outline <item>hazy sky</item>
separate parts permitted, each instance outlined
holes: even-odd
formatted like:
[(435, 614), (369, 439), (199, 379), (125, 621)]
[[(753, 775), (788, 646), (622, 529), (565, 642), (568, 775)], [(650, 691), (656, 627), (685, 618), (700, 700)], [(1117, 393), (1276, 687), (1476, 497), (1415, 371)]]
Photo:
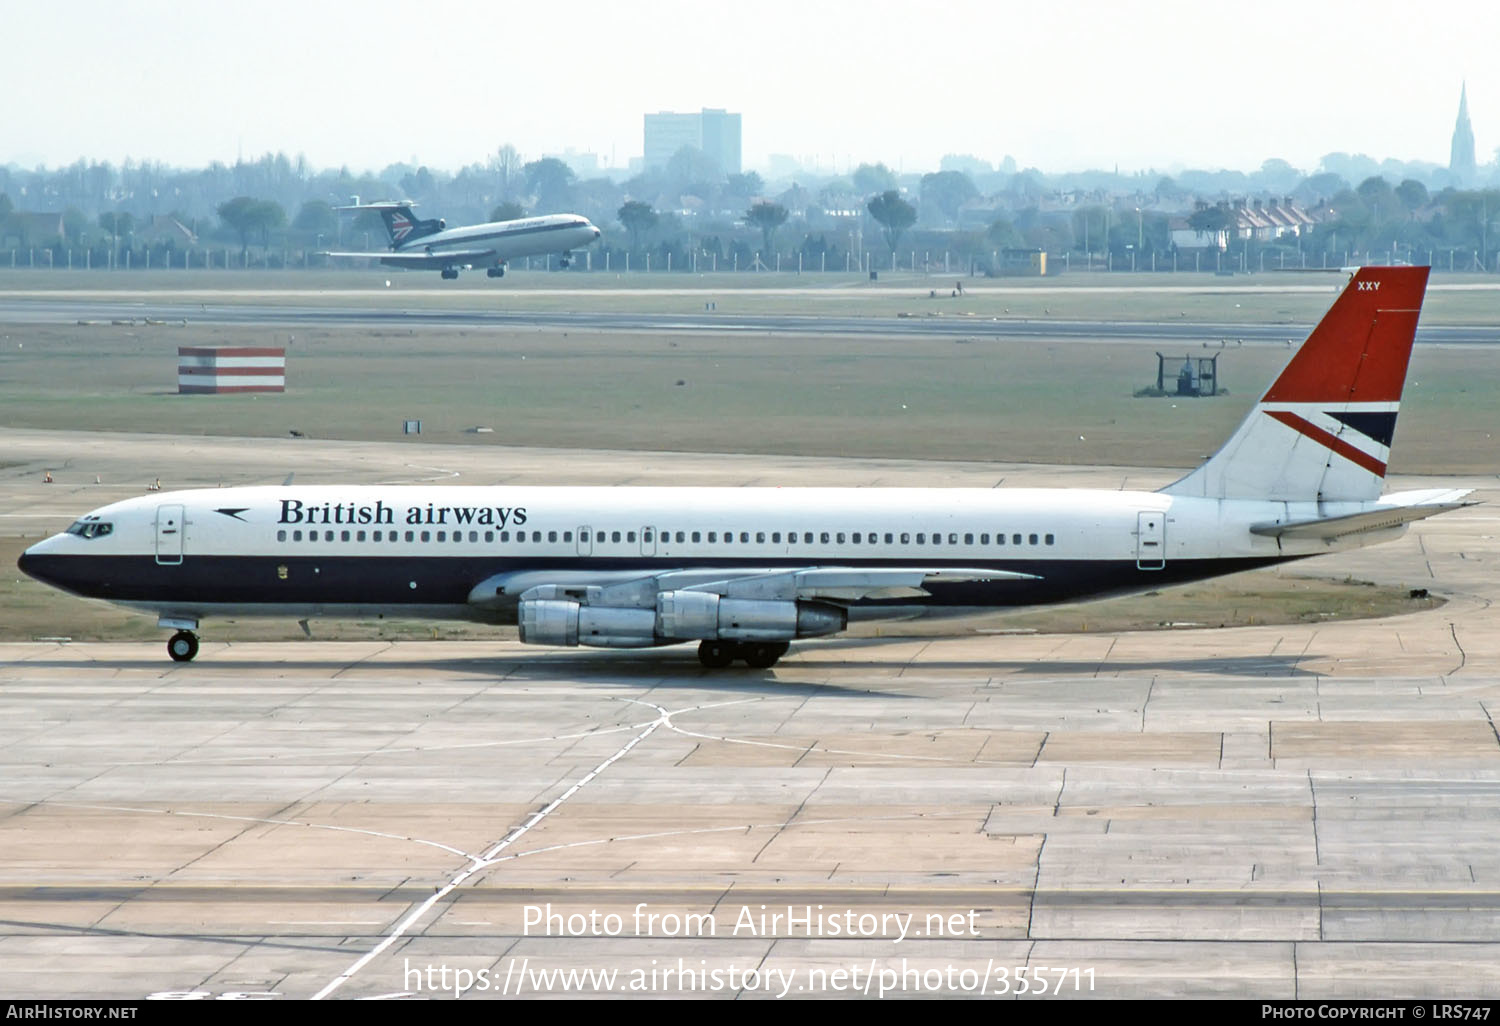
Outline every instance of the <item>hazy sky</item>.
[(1055, 171), (1088, 169), (1253, 168), (1277, 156), (1306, 171), (1332, 150), (1447, 164), (1461, 81), (1466, 80), (1480, 164), (1491, 161), (1500, 139), (1500, 0), (1263, 0), (1234, 4), (1200, 0), (909, 0), (746, 0), (394, 2), (111, 0), (6, 0), (4, 59), (0, 61), (0, 163), (62, 165), (79, 158), (150, 160), (191, 167), (279, 150), (322, 166), (374, 169), (410, 159), (448, 170), (483, 160), (508, 141), (527, 159), (572, 147), (622, 166), (642, 151), (643, 113), (718, 107), (742, 113), (744, 164), (754, 168), (775, 152), (846, 169), (866, 160), (929, 171), (950, 151)]

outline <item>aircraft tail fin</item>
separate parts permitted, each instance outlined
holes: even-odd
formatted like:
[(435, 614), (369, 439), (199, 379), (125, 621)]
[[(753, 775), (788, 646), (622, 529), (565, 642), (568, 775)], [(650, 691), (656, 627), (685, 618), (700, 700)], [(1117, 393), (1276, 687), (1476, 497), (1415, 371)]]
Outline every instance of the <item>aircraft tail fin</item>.
[(1428, 267), (1365, 267), (1357, 270), (1351, 281), (1230, 440), (1212, 458), (1162, 492), (1173, 495), (1294, 501), (1369, 501), (1380, 497), (1399, 405), (1429, 271)]
[(418, 239), (441, 231), (445, 223), (439, 219), (420, 220), (414, 217), (410, 205), (380, 205), (378, 210), (388, 232), (391, 248), (398, 249)]

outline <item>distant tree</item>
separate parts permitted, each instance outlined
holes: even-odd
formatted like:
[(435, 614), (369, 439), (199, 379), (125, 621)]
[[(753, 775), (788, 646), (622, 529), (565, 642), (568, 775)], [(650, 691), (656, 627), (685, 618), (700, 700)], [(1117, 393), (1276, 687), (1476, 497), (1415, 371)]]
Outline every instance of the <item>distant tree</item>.
[(303, 202), (292, 224), (294, 230), (311, 235), (333, 235), (337, 228), (337, 215), (330, 204), (321, 200), (309, 200)]
[(949, 223), (955, 221), (962, 205), (978, 196), (978, 190), (968, 175), (960, 171), (952, 170), (924, 175), (921, 180), (921, 195), (924, 202), (930, 202), (938, 208)]
[(986, 241), (994, 248), (1011, 248), (1020, 246), (1023, 240), (1013, 223), (1001, 217), (991, 224), (985, 234)]
[(13, 212), (13, 205), (7, 193), (0, 193), (0, 221), (7, 217)]
[(400, 186), (406, 197), (411, 199), (430, 198), (436, 191), (439, 184), (426, 166), (421, 166), (415, 172), (403, 175), (400, 180)]
[(262, 247), (268, 245), (270, 231), (285, 224), (286, 219), (284, 209), (273, 201), (259, 200), (249, 196), (238, 196), (219, 205), (217, 209), (218, 217), (230, 228), (238, 234), (242, 247), (242, 259), (247, 255), (250, 235), (255, 232), (260, 234)]
[(112, 236), (124, 236), (130, 234), (134, 227), (134, 216), (128, 212), (116, 211), (99, 214), (98, 222), (102, 230)]
[(765, 188), (763, 180), (757, 172), (751, 171), (742, 173), (728, 175), (726, 182), (726, 193), (733, 197), (747, 200), (761, 194)]
[(500, 197), (511, 197), (519, 182), (522, 164), (517, 150), (513, 145), (506, 143), (499, 147), (495, 154), (489, 159), (488, 168), (495, 176), (497, 191)]
[(527, 191), (536, 197), (536, 208), (538, 212), (549, 213), (564, 212), (571, 204), (571, 186), (576, 176), (570, 167), (559, 158), (546, 157), (529, 163), (523, 167)]
[(1428, 205), (1430, 201), (1429, 193), (1425, 185), (1419, 181), (1412, 179), (1405, 179), (1395, 189), (1396, 196), (1410, 216), (1418, 210)]
[(874, 197), (867, 203), (867, 208), (872, 217), (882, 225), (884, 237), (893, 255), (903, 233), (915, 223), (917, 218), (917, 211), (912, 205), (904, 200), (896, 190), (890, 189)]
[(875, 164), (861, 164), (852, 174), (853, 185), (860, 195), (865, 196), (884, 193), (895, 189), (897, 185), (896, 176), (882, 163)]
[(496, 206), (490, 211), (489, 218), (491, 222), (517, 220), (526, 216), (525, 211), (521, 205), (513, 201), (505, 201)]
[(774, 236), (778, 228), (789, 218), (787, 208), (778, 203), (760, 202), (751, 207), (745, 214), (747, 223), (759, 229), (763, 237), (763, 255), (768, 257), (774, 251), (773, 246)]
[(1235, 221), (1232, 214), (1225, 206), (1205, 206), (1188, 216), (1188, 224), (1194, 231), (1212, 233), (1228, 230)]
[(659, 217), (650, 204), (635, 200), (631, 200), (624, 203), (617, 212), (617, 217), (630, 235), (631, 251), (639, 250), (641, 235), (655, 227)]
[(679, 191), (692, 184), (710, 182), (716, 183), (723, 179), (724, 173), (718, 161), (694, 147), (685, 146), (678, 149), (668, 161), (664, 169), (667, 180)]
[(269, 235), (271, 231), (282, 228), (286, 225), (287, 220), (284, 208), (277, 202), (269, 200), (262, 200), (257, 202), (253, 212), (255, 228), (260, 233), (262, 249), (266, 249), (269, 245)]

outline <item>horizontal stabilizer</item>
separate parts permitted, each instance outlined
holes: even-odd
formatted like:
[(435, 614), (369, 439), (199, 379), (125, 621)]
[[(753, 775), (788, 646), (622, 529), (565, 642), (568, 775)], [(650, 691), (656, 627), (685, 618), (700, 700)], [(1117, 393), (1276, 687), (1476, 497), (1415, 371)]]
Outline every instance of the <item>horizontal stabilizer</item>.
[(1249, 528), (1253, 534), (1272, 537), (1332, 540), (1352, 535), (1394, 528), (1407, 523), (1476, 504), (1464, 500), (1470, 490), (1430, 490), (1420, 492), (1398, 493), (1386, 496), (1380, 505), (1369, 510), (1338, 516), (1257, 524)]

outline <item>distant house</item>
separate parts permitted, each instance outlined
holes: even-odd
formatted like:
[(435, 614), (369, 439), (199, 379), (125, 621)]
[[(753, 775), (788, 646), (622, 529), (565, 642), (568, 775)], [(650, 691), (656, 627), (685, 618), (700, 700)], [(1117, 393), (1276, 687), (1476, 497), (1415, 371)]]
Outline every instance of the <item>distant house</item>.
[[(1291, 196), (1280, 199), (1237, 199), (1232, 202), (1222, 201), (1216, 206), (1223, 214), (1224, 228), (1215, 230), (1194, 229), (1186, 217), (1173, 217), (1168, 224), (1172, 245), (1180, 250), (1226, 250), (1230, 237), (1269, 242), (1289, 236), (1295, 238), (1310, 230), (1320, 219), (1294, 203)], [(1200, 200), (1196, 205), (1195, 214), (1208, 210), (1210, 205)]]
[(198, 238), (188, 227), (169, 215), (153, 215), (134, 231), (135, 242), (151, 246), (165, 245), (174, 248), (189, 248), (198, 245)]
[(62, 213), (38, 213), (15, 211), (3, 223), (3, 236), (0, 240), (4, 245), (17, 247), (48, 246), (60, 241), (65, 235)]

